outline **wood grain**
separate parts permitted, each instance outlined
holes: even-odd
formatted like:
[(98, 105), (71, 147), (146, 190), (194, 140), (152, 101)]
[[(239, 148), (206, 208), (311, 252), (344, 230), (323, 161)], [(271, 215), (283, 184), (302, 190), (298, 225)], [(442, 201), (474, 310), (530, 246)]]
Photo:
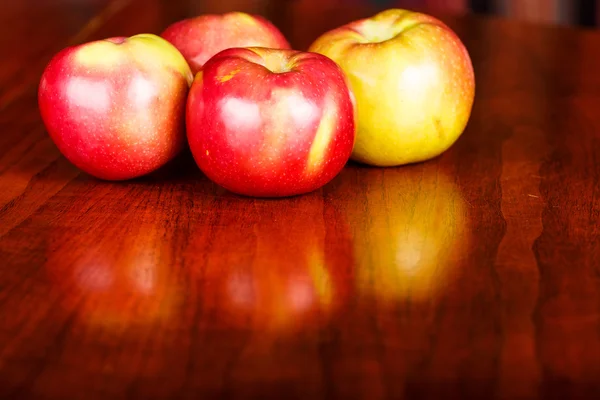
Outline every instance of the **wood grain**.
[[(463, 39), (473, 58), (477, 79), (477, 98), (469, 126), (456, 145), (436, 160), (401, 168), (368, 168), (350, 163), (332, 183), (309, 195), (283, 200), (255, 200), (234, 196), (206, 180), (187, 153), (151, 176), (125, 183), (104, 183), (79, 172), (62, 157), (48, 138), (38, 115), (35, 94), (38, 76), (24, 71), (14, 95), (15, 82), (1, 86), (0, 98), (10, 99), (0, 109), (0, 368), (0, 398), (69, 399), (163, 398), (350, 399), (452, 398), (511, 399), (588, 399), (600, 396), (600, 272), (599, 268), (600, 170), (597, 108), (600, 103), (600, 37), (597, 32), (533, 25), (486, 18), (441, 16)], [(29, 38), (42, 40), (32, 51), (1, 41), (2, 50), (38, 72), (56, 50), (70, 43), (106, 36), (161, 31), (169, 22), (197, 12), (199, 6), (186, 1), (127, 0), (107, 15), (108, 2), (71, 3), (42, 1), (38, 9), (13, 7), (17, 28)], [(308, 8), (299, 1), (259, 8), (278, 24), (297, 48), (304, 48), (324, 30), (375, 11), (365, 6)], [(2, 83), (13, 74), (15, 61), (0, 65)], [(96, 15), (103, 15), (92, 29), (78, 34)], [(51, 21), (38, 17), (45, 8), (54, 17)], [(59, 21), (74, 21), (58, 31)]]

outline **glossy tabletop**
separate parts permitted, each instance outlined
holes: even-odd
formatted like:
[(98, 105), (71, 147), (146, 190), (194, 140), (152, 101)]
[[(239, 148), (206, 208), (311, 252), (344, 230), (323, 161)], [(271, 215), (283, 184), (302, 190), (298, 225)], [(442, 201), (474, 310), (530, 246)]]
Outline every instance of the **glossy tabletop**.
[[(469, 16), (439, 16), (460, 35), (472, 56), (477, 80), (476, 100), (469, 126), (456, 144), (436, 160), (400, 168), (369, 168), (350, 163), (336, 179), (317, 192), (289, 199), (261, 200), (238, 197), (215, 186), (200, 173), (188, 152), (151, 176), (121, 184), (100, 181), (80, 172), (62, 157), (48, 137), (39, 116), (36, 95), (40, 74), (52, 55), (67, 45), (99, 38), (145, 32), (159, 33), (172, 21), (218, 7), (220, 2), (171, 0), (24, 0), (3, 2), (0, 17), (0, 365), (0, 398), (67, 399), (414, 399), (599, 399), (600, 393), (600, 33)], [(377, 10), (351, 5), (340, 8), (298, 0), (274, 2), (251, 10), (268, 16), (298, 49), (305, 49), (320, 32), (373, 13)]]

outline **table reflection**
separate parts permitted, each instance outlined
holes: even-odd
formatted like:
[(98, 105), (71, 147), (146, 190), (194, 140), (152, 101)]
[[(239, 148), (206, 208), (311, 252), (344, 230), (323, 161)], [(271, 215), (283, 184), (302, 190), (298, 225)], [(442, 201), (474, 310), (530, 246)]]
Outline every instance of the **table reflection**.
[(358, 223), (354, 226), (355, 246), (354, 250), (357, 266), (357, 287), (361, 294), (374, 297), (384, 303), (408, 300), (422, 302), (431, 300), (441, 295), (446, 288), (452, 285), (456, 277), (457, 269), (469, 250), (469, 233), (467, 207), (462, 196), (451, 175), (444, 172), (437, 163), (430, 162), (398, 169), (376, 170), (365, 171), (364, 177), (366, 186), (370, 188), (364, 195), (355, 197), (352, 205), (348, 209), (348, 219)]
[[(145, 217), (137, 212), (123, 213), (118, 205), (98, 205), (68, 225), (57, 226), (50, 238), (45, 272), (55, 286), (64, 296), (63, 304), (66, 308), (76, 310), (79, 321), (92, 327), (117, 330), (123, 328), (145, 328), (164, 323), (177, 316), (185, 290), (184, 284), (178, 280), (181, 270), (174, 268), (172, 244), (164, 233), (169, 217), (160, 212)], [(121, 220), (107, 231), (87, 229), (98, 218)]]
[(342, 306), (347, 299), (352, 285), (352, 249), (347, 227), (337, 212), (315, 192), (308, 195), (277, 201), (255, 200), (231, 196), (220, 205), (221, 214), (210, 232), (203, 226), (199, 226), (193, 234), (186, 256), (196, 275), (202, 280), (201, 298), (206, 311), (214, 313), (219, 322), (231, 327), (280, 333), (309, 329), (321, 323)]

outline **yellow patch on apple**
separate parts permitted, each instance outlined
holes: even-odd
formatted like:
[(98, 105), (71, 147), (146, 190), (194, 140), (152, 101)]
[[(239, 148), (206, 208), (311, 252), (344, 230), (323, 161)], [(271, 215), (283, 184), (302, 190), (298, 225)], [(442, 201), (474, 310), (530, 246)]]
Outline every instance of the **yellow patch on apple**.
[(195, 81), (201, 83), (202, 83), (203, 79), (203, 71), (201, 70), (197, 72), (197, 73), (194, 77), (193, 81)]
[(75, 54), (76, 60), (81, 64), (90, 67), (113, 68), (117, 65), (133, 59), (143, 70), (152, 70), (151, 65), (156, 64), (162, 68), (166, 65), (176, 72), (181, 74), (186, 80), (189, 87), (193, 81), (193, 76), (189, 66), (181, 53), (172, 45), (167, 41), (153, 34), (139, 34), (128, 38), (124, 38), (122, 42), (112, 41), (109, 39), (92, 42), (80, 47)]
[(187, 62), (183, 56), (172, 44), (158, 36), (153, 34), (138, 34), (128, 39), (127, 42), (131, 48), (131, 53), (134, 59), (142, 65), (147, 65), (153, 63), (157, 63), (166, 64), (185, 78), (189, 86), (193, 81), (194, 77)]
[(225, 75), (224, 75), (217, 79), (222, 83), (229, 81), (230, 80), (237, 75), (240, 71), (240, 69), (239, 68), (231, 71)]
[(236, 17), (236, 16), (248, 23), (252, 25), (257, 25), (257, 23), (255, 19), (250, 15), (246, 13), (242, 12), (233, 12), (228, 15), (231, 17)]
[(117, 48), (118, 45), (109, 41), (100, 40), (81, 47), (76, 51), (75, 56), (76, 61), (82, 65), (90, 67), (97, 67), (112, 68), (125, 60), (124, 53)]
[(325, 159), (325, 153), (330, 143), (335, 128), (337, 113), (337, 108), (332, 98), (327, 96), (323, 113), (323, 115), (313, 142), (310, 149), (307, 164), (307, 171), (309, 175), (319, 170)]

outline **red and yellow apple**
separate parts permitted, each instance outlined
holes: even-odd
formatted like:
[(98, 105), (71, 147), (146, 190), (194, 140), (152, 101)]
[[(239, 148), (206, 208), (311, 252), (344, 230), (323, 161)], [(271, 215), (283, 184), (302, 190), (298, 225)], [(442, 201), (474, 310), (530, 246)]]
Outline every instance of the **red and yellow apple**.
[(139, 177), (158, 169), (176, 156), (185, 147), (185, 104), (193, 76), (184, 58), (178, 50), (164, 39), (152, 34), (140, 34), (129, 38), (118, 37), (90, 42), (64, 49), (53, 57), (43, 73), (38, 90), (38, 97), (41, 116), (49, 134), (61, 153), (78, 168), (91, 175), (104, 180), (124, 180)]
[(220, 51), (236, 47), (263, 47), (279, 49), (290, 49), (290, 45), (284, 36), (275, 25), (262, 16), (240, 12), (231, 12), (222, 14), (206, 14), (186, 19), (173, 23), (160, 35), (177, 47), (186, 59), (194, 74), (199, 71), (205, 62)]
[(316, 190), (331, 181), (344, 167), (351, 154), (355, 138), (355, 103), (344, 74), (332, 60), (319, 54), (289, 50), (258, 48), (234, 48), (222, 51), (209, 60), (195, 78), (188, 98), (187, 115), (187, 128), (188, 142), (196, 163), (210, 180), (232, 192), (248, 196), (265, 197), (278, 197), (298, 195)]
[(352, 158), (359, 162), (375, 166), (395, 166), (423, 161), (436, 157), (451, 147), (464, 131), (470, 117), (475, 94), (475, 81), (474, 72), (468, 51), (459, 38), (449, 27), (439, 20), (426, 14), (397, 9), (390, 9), (365, 19), (355, 21), (327, 32), (314, 41), (308, 50), (328, 56), (339, 64), (346, 74), (357, 101), (357, 139)]

